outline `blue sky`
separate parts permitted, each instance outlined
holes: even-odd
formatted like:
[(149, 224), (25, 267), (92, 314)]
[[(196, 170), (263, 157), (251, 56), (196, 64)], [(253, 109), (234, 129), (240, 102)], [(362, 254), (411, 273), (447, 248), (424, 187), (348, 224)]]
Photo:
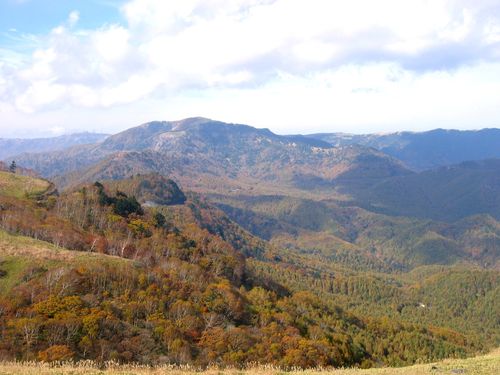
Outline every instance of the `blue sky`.
[(269, 128), (279, 133), (344, 132), (386, 132), (402, 130), (424, 130), (438, 127), (468, 129), (499, 126), (500, 110), (500, 2), (496, 0), (217, 0), (79, 0), (0, 0), (0, 137), (27, 137), (86, 131), (116, 132), (150, 120), (174, 120), (192, 116), (199, 116)]
[(65, 22), (69, 13), (77, 9), (81, 16), (81, 26), (87, 28), (95, 28), (107, 23), (120, 22), (120, 18), (119, 5), (124, 2), (108, 0), (3, 0), (0, 3), (0, 23), (2, 30), (3, 36), (11, 30), (14, 29), (24, 33), (39, 34), (47, 34), (54, 26)]

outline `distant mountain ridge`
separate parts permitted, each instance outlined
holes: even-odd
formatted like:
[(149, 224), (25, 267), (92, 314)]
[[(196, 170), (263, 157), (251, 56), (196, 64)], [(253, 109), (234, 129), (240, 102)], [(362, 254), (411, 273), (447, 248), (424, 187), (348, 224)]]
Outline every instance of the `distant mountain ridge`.
[[(411, 132), (407, 131), (383, 134), (322, 133), (305, 135), (289, 135), (285, 136), (274, 134), (268, 129), (257, 129), (246, 125), (230, 124), (236, 128), (234, 134), (243, 137), (256, 131), (263, 137), (273, 140), (325, 148), (359, 145), (376, 149), (401, 161), (412, 170), (418, 171), (456, 164), (466, 161), (500, 158), (500, 129), (493, 128), (477, 130), (451, 130), (439, 129), (423, 132)], [(199, 146), (200, 142), (186, 142), (187, 137), (192, 138), (195, 133), (199, 141), (208, 145), (223, 147), (234, 144), (234, 137), (228, 137), (224, 123), (199, 117), (176, 121), (153, 121), (110, 136), (106, 134), (82, 133), (49, 138), (29, 139), (0, 139), (0, 161), (26, 153), (44, 153), (64, 150), (77, 146), (103, 143), (98, 156), (94, 151), (95, 147), (86, 148), (92, 152), (88, 165), (113, 152), (120, 151), (170, 151), (175, 148)]]
[[(230, 124), (199, 117), (176, 121), (153, 121), (108, 137), (100, 143), (75, 146), (67, 149), (45, 153), (19, 155), (16, 160), (18, 164), (37, 171), (43, 176), (54, 179), (59, 187), (68, 187), (103, 179), (119, 179), (146, 173), (158, 173), (170, 176), (184, 188), (202, 193), (214, 194), (283, 195), (302, 198), (335, 200), (344, 205), (353, 205), (383, 214), (435, 219), (453, 222), (470, 215), (487, 214), (500, 219), (500, 203), (496, 197), (500, 195), (500, 164), (494, 160), (486, 162), (466, 162), (442, 169), (416, 173), (405, 167), (401, 161), (372, 147), (353, 143), (333, 146), (324, 140), (303, 136), (284, 136), (275, 134), (268, 129), (259, 129), (246, 125)], [(385, 140), (386, 144), (402, 144), (400, 132)], [(378, 147), (384, 144), (379, 140)], [(452, 154), (447, 160), (453, 160)]]
[(103, 143), (73, 147), (67, 150), (41, 154), (25, 154), (18, 159), (19, 163), (32, 168), (49, 177), (73, 173), (69, 179), (65, 178), (64, 184), (69, 185), (100, 178), (121, 178), (143, 172), (157, 172), (177, 176), (185, 184), (201, 178), (217, 179), (217, 183), (223, 183), (226, 189), (242, 189), (241, 183), (258, 186), (263, 180), (269, 185), (287, 186), (294, 189), (304, 189), (316, 185), (327, 185), (340, 176), (355, 176), (360, 171), (369, 169), (369, 174), (383, 177), (411, 173), (398, 161), (376, 150), (356, 145), (335, 148), (326, 142), (301, 136), (279, 136), (266, 129), (257, 129), (246, 125), (232, 124), (201, 118), (191, 118), (182, 121), (166, 122), (150, 122), (109, 137)]
[(335, 146), (343, 146), (353, 144), (358, 144), (374, 148), (398, 159), (413, 170), (424, 170), (449, 165), (458, 164), (465, 161), (500, 158), (500, 129), (494, 128), (485, 128), (487, 129), (464, 131), (439, 129), (423, 132), (401, 132), (385, 134), (367, 134), (363, 135), (339, 133), (324, 133), (307, 135), (307, 137), (318, 139), (328, 142)]
[[(398, 215), (425, 218), (431, 218), (437, 220), (454, 221), (470, 215), (479, 214), (488, 214), (500, 220), (500, 159), (495, 159), (476, 161), (469, 161), (451, 166), (446, 166), (414, 174), (387, 179), (375, 185), (360, 187), (355, 194), (361, 206), (372, 211), (393, 215)], [(349, 189), (350, 185), (343, 188)]]
[(92, 144), (102, 141), (108, 137), (108, 134), (92, 133), (84, 132), (86, 133), (78, 133), (46, 138), (22, 139), (0, 139), (0, 159), (11, 158), (23, 153), (34, 153), (47, 152), (61, 150), (77, 145)]
[(153, 121), (124, 131), (109, 137), (102, 145), (103, 149), (117, 151), (142, 151), (146, 149), (156, 151), (172, 151), (171, 147), (186, 147), (201, 148), (203, 143), (214, 148), (239, 146), (244, 146), (245, 141), (255, 140), (257, 138), (265, 139), (283, 143), (295, 142), (306, 145), (325, 148), (332, 147), (329, 143), (321, 140), (311, 139), (304, 136), (283, 136), (272, 133), (269, 129), (260, 129), (240, 124), (231, 124), (200, 117), (196, 117), (178, 121)]

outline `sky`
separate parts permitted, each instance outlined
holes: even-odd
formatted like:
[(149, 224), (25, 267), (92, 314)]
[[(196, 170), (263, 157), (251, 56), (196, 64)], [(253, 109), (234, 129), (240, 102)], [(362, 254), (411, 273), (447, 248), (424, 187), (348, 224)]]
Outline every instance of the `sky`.
[(500, 126), (500, 0), (165, 0), (0, 0), (0, 137), (32, 137), (57, 135), (83, 131), (114, 133), (152, 120), (174, 120), (197, 116), (267, 128), (279, 134), (329, 132), (370, 133), (406, 130), (421, 131), (436, 128), (475, 129)]

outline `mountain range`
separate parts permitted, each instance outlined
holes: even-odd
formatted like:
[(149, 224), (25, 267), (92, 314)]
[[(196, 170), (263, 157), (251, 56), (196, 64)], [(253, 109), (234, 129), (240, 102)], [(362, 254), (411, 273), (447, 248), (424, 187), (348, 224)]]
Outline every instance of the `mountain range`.
[[(414, 137), (425, 139), (425, 145), (411, 163), (400, 160), (372, 147), (356, 144), (332, 145), (325, 140), (333, 140), (323, 134), (321, 141), (311, 137), (277, 135), (266, 129), (258, 129), (244, 125), (227, 124), (202, 118), (193, 118), (174, 122), (151, 122), (108, 137), (100, 143), (75, 146), (67, 149), (45, 153), (27, 153), (16, 157), (18, 164), (37, 171), (43, 176), (55, 179), (60, 187), (69, 187), (93, 180), (125, 178), (138, 173), (156, 172), (171, 176), (187, 189), (204, 193), (236, 195), (277, 194), (303, 198), (336, 200), (341, 204), (355, 205), (379, 213), (451, 221), (475, 214), (488, 214), (498, 219), (500, 215), (499, 186), (499, 160), (462, 161), (456, 158), (456, 152), (448, 152), (450, 142), (457, 137), (470, 149), (477, 139), (500, 145), (500, 139), (495, 130), (462, 133), (437, 131), (441, 141), (435, 144), (435, 152), (449, 154), (448, 160), (459, 160), (461, 164), (441, 166), (437, 169), (415, 172), (406, 164), (418, 164), (428, 155), (428, 146), (436, 136), (434, 132), (418, 134), (403, 133), (394, 135), (398, 140)], [(495, 156), (500, 148), (486, 147), (481, 143), (476, 147), (489, 157)], [(442, 141), (447, 133), (451, 140)], [(415, 140), (410, 147), (417, 148)]]
[(419, 171), (444, 166), (456, 164), (466, 161), (480, 160), (494, 158), (500, 158), (500, 129), (492, 128), (488, 129), (465, 131), (439, 129), (423, 132), (402, 132), (383, 134), (369, 134), (363, 135), (339, 133), (332, 133), (312, 134), (307, 137), (323, 140), (335, 146), (343, 146), (353, 144), (358, 144), (375, 148), (404, 162), (409, 168)]
[(0, 159), (9, 159), (25, 152), (34, 153), (43, 152), (47, 152), (65, 149), (69, 147), (77, 145), (90, 144), (102, 141), (108, 136), (107, 134), (89, 133), (74, 133), (76, 134), (64, 135), (55, 137), (27, 139), (4, 139), (0, 138)]
[[(0, 171), (0, 248), (6, 255), (0, 262), (0, 284), (7, 291), (0, 303), (10, 320), (0, 331), (7, 332), (0, 352), (31, 360), (35, 346), (40, 358), (52, 355), (51, 345), (63, 346), (76, 358), (102, 358), (149, 363), (170, 362), (206, 365), (214, 360), (230, 365), (263, 359), (272, 364), (307, 367), (311, 364), (373, 366), (380, 364), (398, 365), (486, 350), (500, 344), (500, 221), (500, 141), (497, 129), (470, 132), (446, 131), (349, 136), (344, 134), (278, 135), (269, 130), (199, 118), (176, 121), (153, 121), (114, 135), (96, 135), (96, 140), (43, 152), (34, 145), (5, 160), (4, 170), (11, 159), (27, 170), (36, 171), (43, 179)], [(16, 346), (27, 326), (46, 319), (51, 324), (37, 325), (41, 340)], [(53, 285), (49, 283), (59, 268), (65, 270)], [(31, 258), (23, 246), (35, 249), (37, 257)], [(29, 296), (30, 287), (38, 291), (37, 298)], [(84, 261), (75, 260), (74, 251), (79, 251)], [(84, 317), (67, 315), (72, 308)], [(103, 353), (102, 341), (113, 350)], [(70, 331), (69, 321), (79, 328)], [(65, 251), (52, 253), (52, 246)]]

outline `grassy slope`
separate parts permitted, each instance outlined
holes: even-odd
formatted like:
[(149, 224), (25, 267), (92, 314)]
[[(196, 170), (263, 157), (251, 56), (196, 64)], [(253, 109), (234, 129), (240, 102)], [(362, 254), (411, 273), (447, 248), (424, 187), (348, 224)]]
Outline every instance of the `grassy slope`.
[(92, 262), (100, 263), (105, 262), (114, 263), (116, 262), (125, 263), (130, 261), (126, 259), (112, 256), (94, 253), (87, 253), (67, 250), (45, 242), (22, 236), (17, 236), (9, 234), (0, 229), (0, 270), (6, 271), (6, 275), (0, 278), (0, 295), (5, 294), (18, 284), (22, 283), (22, 279), (28, 269), (41, 268), (51, 269), (60, 266), (64, 266), (82, 264), (88, 264)]
[[(47, 242), (36, 240), (28, 237), (9, 234), (0, 228), (0, 270), (7, 273), (0, 278), (0, 296), (6, 294), (14, 287), (22, 283), (27, 270), (43, 268), (47, 269), (91, 262), (128, 262), (124, 259), (100, 254), (71, 251), (53, 245)], [(42, 195), (53, 188), (52, 184), (46, 180), (0, 171), (0, 196), (11, 197), (19, 199)]]
[(48, 190), (51, 186), (51, 185), (48, 181), (21, 175), (0, 171), (0, 195), (5, 196), (11, 196), (17, 198), (22, 198), (28, 195), (35, 195), (42, 194)]
[[(48, 364), (29, 363), (25, 364), (11, 363), (0, 363), (0, 375), (12, 375), (16, 374), (23, 375), (61, 375), (65, 374), (80, 375), (86, 374), (91, 375), (130, 375), (134, 374), (141, 375), (172, 375), (176, 374), (183, 375), (195, 373), (202, 375), (239, 375), (246, 374), (253, 375), (284, 374), (283, 370), (269, 366), (245, 370), (231, 369), (222, 370), (215, 368), (200, 372), (196, 372), (188, 367), (181, 368), (169, 367), (152, 368), (133, 366), (117, 366), (106, 369), (101, 369), (91, 363), (73, 366), (65, 365), (58, 367), (52, 367)], [(500, 373), (500, 349), (487, 355), (466, 359), (452, 359), (430, 364), (419, 365), (397, 368), (378, 368), (365, 370), (355, 369), (317, 370), (308, 370), (290, 371), (289, 374), (318, 375), (326, 374), (341, 375), (409, 375), (432, 374), (458, 374), (481, 375), (491, 375)]]

